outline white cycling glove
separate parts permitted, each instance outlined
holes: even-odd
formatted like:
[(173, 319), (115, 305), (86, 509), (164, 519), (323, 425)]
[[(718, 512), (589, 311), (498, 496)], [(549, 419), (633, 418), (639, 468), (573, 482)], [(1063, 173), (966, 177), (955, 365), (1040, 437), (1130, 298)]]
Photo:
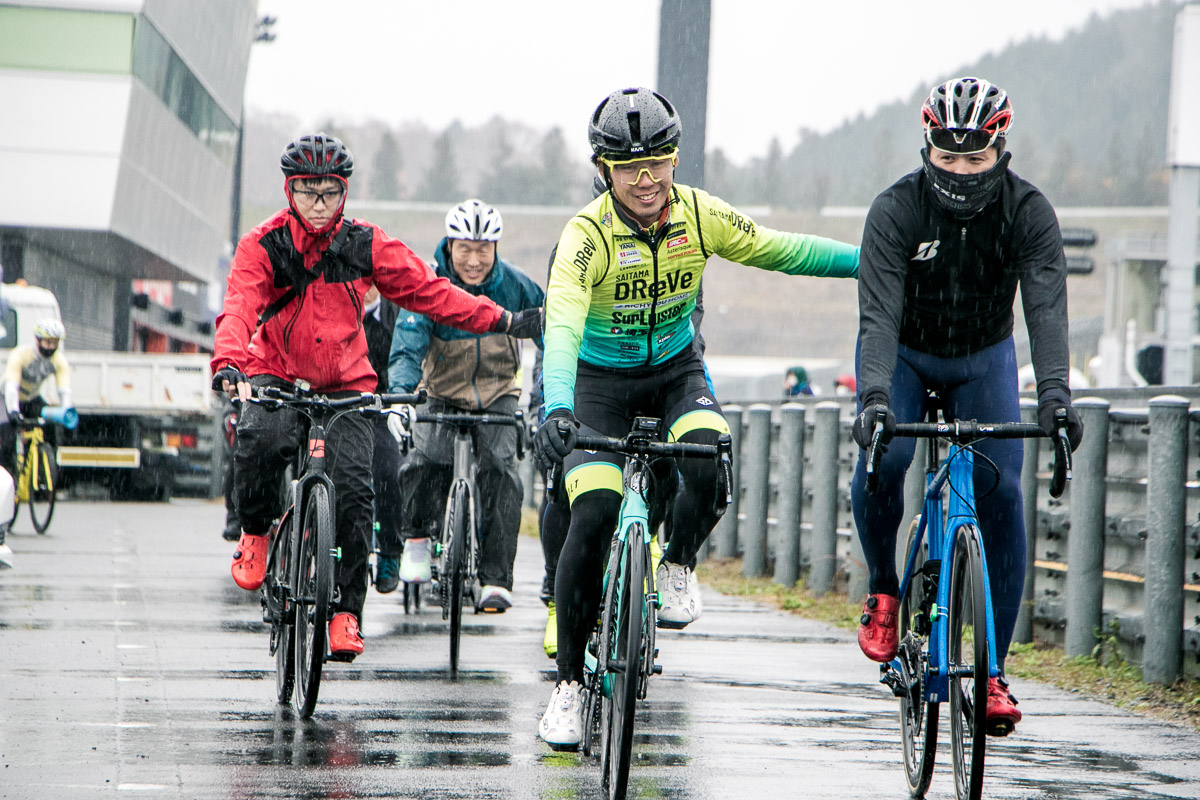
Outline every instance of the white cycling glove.
[(387, 422), (389, 430), (398, 443), (402, 443), (411, 438), (412, 422), (415, 418), (416, 412), (412, 405), (402, 404), (396, 404), (388, 407)]

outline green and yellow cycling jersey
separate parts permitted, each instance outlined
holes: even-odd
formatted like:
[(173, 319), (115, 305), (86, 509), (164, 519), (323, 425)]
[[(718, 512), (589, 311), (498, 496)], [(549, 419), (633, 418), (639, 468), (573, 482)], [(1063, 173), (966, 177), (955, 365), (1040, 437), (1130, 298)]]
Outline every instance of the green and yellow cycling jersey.
[(561, 407), (573, 411), (577, 359), (608, 368), (633, 369), (657, 366), (691, 345), (694, 334), (691, 319), (706, 262), (713, 255), (750, 266), (794, 275), (857, 277), (858, 247), (830, 239), (763, 228), (722, 200), (698, 189), (676, 184), (672, 187), (669, 219), (651, 232), (629, 225), (618, 211), (611, 192), (603, 193), (568, 222), (560, 238), (548, 283), (543, 378), (547, 413)]

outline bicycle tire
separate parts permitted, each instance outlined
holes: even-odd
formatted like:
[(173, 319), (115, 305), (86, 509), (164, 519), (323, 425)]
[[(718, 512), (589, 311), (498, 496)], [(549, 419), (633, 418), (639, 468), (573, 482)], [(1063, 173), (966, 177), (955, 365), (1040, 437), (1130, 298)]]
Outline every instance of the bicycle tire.
[(292, 697), (295, 683), (295, 648), (292, 636), (294, 629), (293, 620), (288, 619), (288, 612), (294, 610), (294, 606), (289, 606), (291, 589), (289, 578), (292, 547), (291, 511), (284, 515), (271, 543), (267, 572), (262, 591), (274, 593), (271, 601), (278, 611), (271, 620), (270, 649), (276, 660), (275, 676), (277, 702), (282, 705), (289, 703)]
[[(605, 667), (611, 650), (613, 616), (607, 610), (615, 607), (618, 578), (619, 561), (617, 557), (619, 540), (614, 538), (606, 564), (601, 605), (598, 611), (598, 621), (590, 639), (596, 666), (595, 670), (584, 676), (589, 692), (584, 708), (582, 749), (585, 756), (591, 756), (596, 740), (604, 740), (607, 736), (605, 724), (607, 712), (603, 710), (607, 692)], [(604, 747), (604, 741), (600, 741), (601, 768), (603, 774), (607, 769), (607, 753)]]
[(614, 611), (613, 646), (606, 670), (611, 674), (605, 744), (607, 768), (602, 779), (609, 800), (625, 800), (631, 759), (637, 697), (640, 680), (645, 598), (645, 579), (643, 562), (629, 543), (642, 537), (642, 525), (635, 524), (630, 527), (621, 572), (622, 578), (617, 588), (617, 605)]
[(953, 550), (948, 617), (948, 666), (950, 678), (949, 693), (951, 716), (952, 759), (957, 800), (977, 800), (981, 797), (986, 746), (986, 714), (988, 670), (987, 620), (985, 602), (985, 589), (979, 536), (973, 525), (959, 527)]
[(293, 589), (295, 597), (294, 627), (296, 674), (294, 705), (302, 720), (311, 717), (317, 703), (322, 670), (327, 650), (328, 628), (333, 592), (333, 580), (335, 553), (335, 538), (331, 505), (326, 486), (315, 482), (308, 490), (299, 524), (298, 560), (295, 566)]
[(44, 534), (48, 528), (54, 512), (56, 500), (56, 479), (54, 465), (55, 452), (52, 444), (44, 443), (31, 450), (33, 455), (30, 476), (28, 505), (32, 524), (37, 534)]
[(451, 677), (456, 678), (459, 663), (462, 621), (462, 613), (466, 565), (465, 558), (469, 525), (469, 507), (466, 487), (460, 484), (452, 489), (447, 522), (447, 538), (446, 573), (443, 578), (447, 595), (450, 636), (449, 648)]
[[(912, 681), (909, 691), (901, 696), (899, 714), (906, 776), (911, 797), (923, 797), (930, 785), (935, 763), (940, 703), (927, 703), (925, 695), (925, 677), (928, 666), (928, 632), (931, 624), (928, 618), (928, 608), (921, 608), (926, 589), (921, 570), (927, 559), (922, 552), (914, 564), (913, 575), (904, 597), (900, 600), (899, 619), (899, 654), (906, 677)], [(919, 516), (910, 524), (905, 551), (905, 565), (913, 552), (919, 522)], [(913, 623), (923, 614), (918, 624)]]

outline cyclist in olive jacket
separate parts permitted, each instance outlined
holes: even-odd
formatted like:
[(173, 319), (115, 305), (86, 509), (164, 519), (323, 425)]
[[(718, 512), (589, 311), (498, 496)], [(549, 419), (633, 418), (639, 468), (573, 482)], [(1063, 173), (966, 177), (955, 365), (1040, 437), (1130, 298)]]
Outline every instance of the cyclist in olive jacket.
[[(590, 435), (624, 436), (636, 414), (661, 418), (671, 440), (712, 444), (729, 430), (705, 375), (691, 319), (706, 262), (714, 255), (739, 263), (795, 275), (853, 277), (857, 270), (857, 247), (827, 239), (762, 228), (723, 201), (700, 190), (672, 183), (682, 123), (672, 104), (652, 90), (637, 88), (614, 92), (600, 103), (590, 120), (589, 137), (598, 174), (607, 189), (568, 222), (559, 241), (548, 285), (543, 379), (546, 417), (534, 440), (542, 459), (564, 462), (571, 520), (554, 581), (558, 629), (557, 684), (538, 731), (553, 749), (575, 749), (582, 738), (582, 708), (580, 694), (586, 638), (596, 618), (605, 554), (618, 518), (622, 491), (622, 457), (572, 450), (579, 429)], [(673, 510), (673, 535), (655, 573), (661, 604), (658, 621), (665, 627), (684, 627), (701, 615), (701, 604), (692, 567), (696, 552), (718, 520), (716, 464), (702, 458), (679, 462), (680, 483)]]
[[(354, 157), (338, 138), (316, 133), (298, 138), (285, 148), (280, 158), (289, 205), (240, 239), (229, 274), (223, 310), (216, 323), (212, 388), (248, 400), (252, 386), (286, 386), (301, 378), (315, 390), (338, 398), (376, 390), (377, 376), (370, 364), (363, 320), (364, 296), (374, 284), (388, 300), (474, 332), (496, 331), (527, 338), (540, 332), (540, 315), (535, 311), (510, 313), (487, 298), (473, 296), (438, 277), (410, 249), (367, 221), (343, 219), (343, 209)], [(347, 661), (363, 651), (359, 622), (367, 588), (367, 561), (372, 521), (372, 422), (366, 415), (345, 415), (328, 433), (328, 470), (337, 490), (336, 525), (340, 554), (335, 575), (335, 613), (330, 623), (330, 648), (335, 657)], [(270, 527), (282, 511), (278, 485), (298, 442), (300, 415), (287, 409), (271, 412), (247, 403), (238, 420), (234, 458), (236, 503), (243, 528), (231, 569), (235, 582), (244, 589), (257, 589), (264, 579)]]
[[(510, 415), (518, 409), (521, 344), (510, 336), (472, 333), (437, 323), (422, 314), (404, 312), (396, 319), (388, 370), (391, 389), (401, 393), (424, 387), (430, 396), (429, 413), (491, 412)], [(480, 583), (479, 610), (502, 613), (512, 606), (513, 570), (520, 524), (523, 490), (516, 464), (519, 431), (513, 426), (490, 425), (473, 428), (480, 514), (478, 579)], [(499, 257), (497, 250), (503, 230), (502, 216), (496, 209), (474, 198), (452, 206), (446, 216), (446, 235), (435, 250), (436, 273), (474, 295), (487, 297), (515, 311), (531, 309), (540, 314), (545, 292), (518, 267)], [(455, 432), (453, 426), (419, 423), (412, 427), (413, 448), (401, 471), (403, 556), (398, 574), (405, 582), (426, 582), (431, 578), (431, 540), (441, 527), (452, 474)], [(391, 416), (388, 423), (399, 428), (402, 417)]]
[[(936, 390), (951, 417), (992, 422), (1019, 421), (1018, 389), (1013, 335), (1013, 302), (1019, 284), (1038, 382), (1038, 420), (1048, 435), (1053, 432), (1055, 409), (1066, 408), (1071, 447), (1078, 446), (1083, 427), (1071, 404), (1068, 386), (1066, 270), (1059, 227), (1053, 208), (1037, 188), (1010, 171), (1005, 143), (1013, 112), (1007, 93), (987, 81), (966, 76), (934, 87), (921, 110), (925, 137), (922, 168), (907, 175), (876, 197), (865, 222), (859, 279), (860, 327), (857, 379), (860, 412), (852, 433), (862, 448), (869, 446), (879, 411), (884, 412), (884, 441), (889, 440), (896, 422), (918, 422), (924, 417), (927, 391)], [(869, 569), (869, 592), (859, 626), (859, 647), (871, 659), (887, 663), (896, 655), (898, 591), (894, 546), (903, 510), (903, 480), (914, 453), (914, 439), (892, 440), (880, 464), (877, 492), (865, 494), (865, 455), (861, 453), (852, 485), (852, 508)], [(989, 569), (999, 664), (1003, 667), (1022, 595), (1026, 547), (1019, 479), (1024, 449), (1018, 440), (987, 439), (976, 445), (977, 504)], [(1003, 677), (990, 681), (986, 714), (991, 732), (1009, 731), (1021, 717)]]

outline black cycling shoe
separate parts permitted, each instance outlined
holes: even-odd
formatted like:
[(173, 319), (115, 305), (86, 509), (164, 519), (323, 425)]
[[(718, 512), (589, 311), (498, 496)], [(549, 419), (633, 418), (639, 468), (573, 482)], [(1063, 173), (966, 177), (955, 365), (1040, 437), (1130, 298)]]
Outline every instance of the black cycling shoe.
[(549, 606), (550, 601), (554, 598), (554, 587), (552, 582), (548, 573), (544, 575), (540, 595), (540, 599), (544, 605)]
[(399, 558), (380, 556), (378, 560), (375, 587), (379, 593), (390, 593), (396, 590), (399, 584)]

